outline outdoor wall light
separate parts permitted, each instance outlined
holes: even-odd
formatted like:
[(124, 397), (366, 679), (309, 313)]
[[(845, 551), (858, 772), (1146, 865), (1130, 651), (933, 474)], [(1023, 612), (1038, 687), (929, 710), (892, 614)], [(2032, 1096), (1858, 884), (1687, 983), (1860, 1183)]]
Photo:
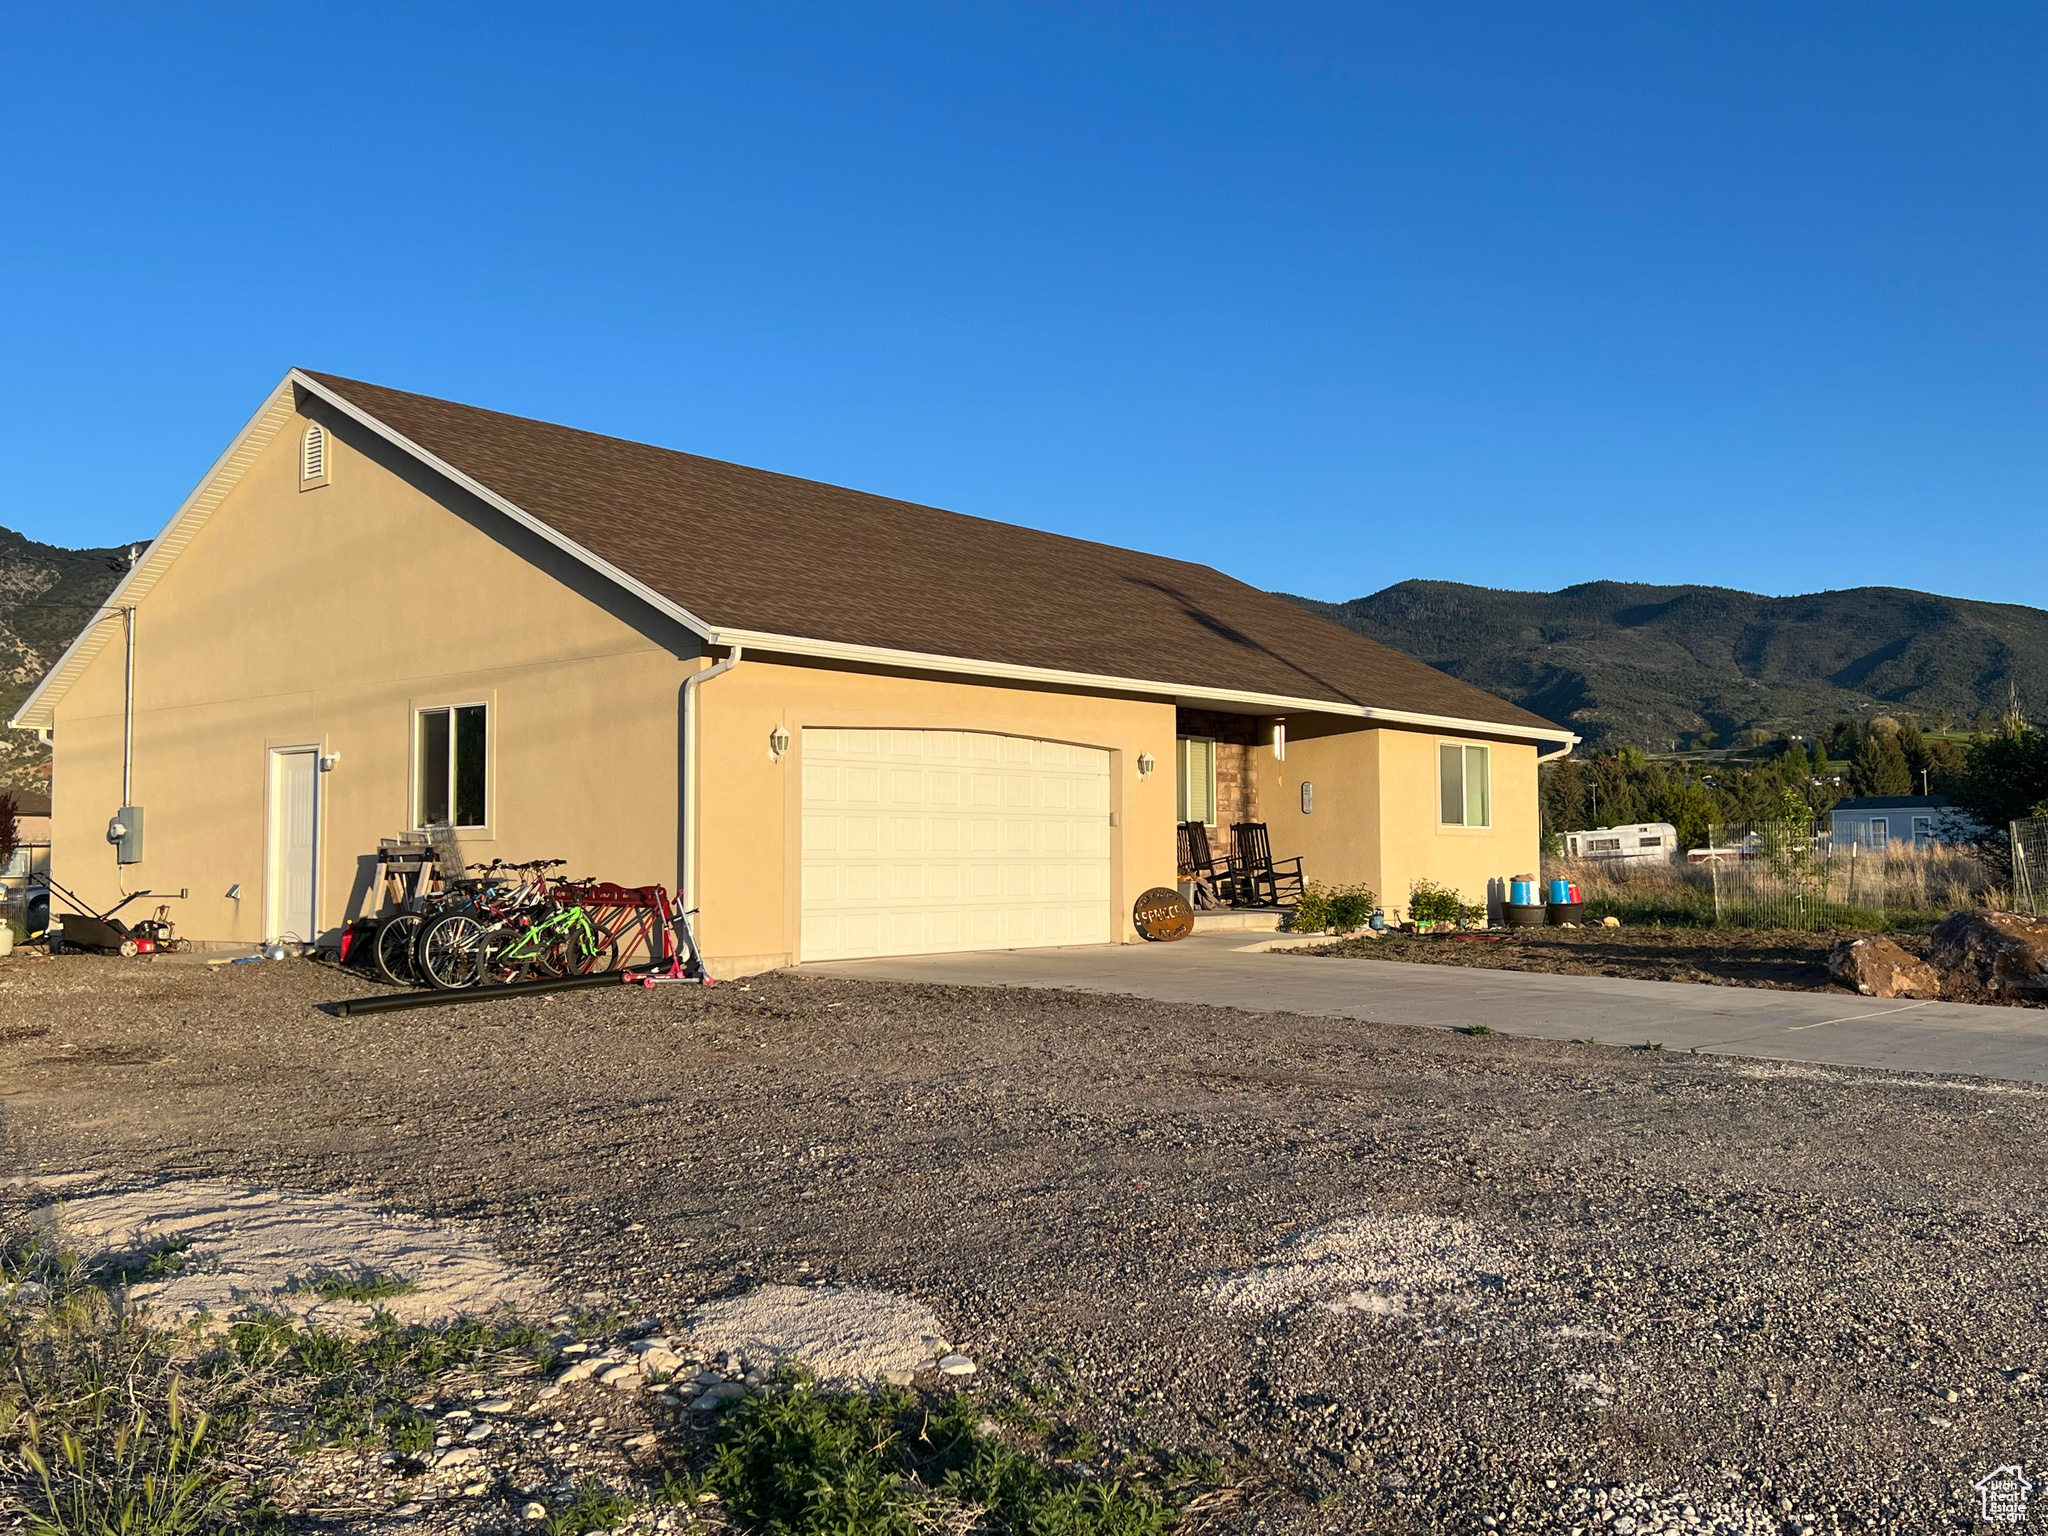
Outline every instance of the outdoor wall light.
[(771, 731), (769, 743), (772, 760), (777, 760), (790, 749), (792, 738), (785, 728), (778, 726)]
[(1300, 786), (1300, 802), (1301, 814), (1306, 815), (1313, 813), (1313, 786), (1311, 781), (1303, 781)]
[(1138, 774), (1142, 778), (1149, 777), (1154, 771), (1156, 767), (1156, 760), (1150, 753), (1140, 753), (1136, 761)]
[(336, 752), (321, 755), (318, 759), (318, 767), (321, 772), (331, 772), (336, 768), (341, 758), (341, 754)]

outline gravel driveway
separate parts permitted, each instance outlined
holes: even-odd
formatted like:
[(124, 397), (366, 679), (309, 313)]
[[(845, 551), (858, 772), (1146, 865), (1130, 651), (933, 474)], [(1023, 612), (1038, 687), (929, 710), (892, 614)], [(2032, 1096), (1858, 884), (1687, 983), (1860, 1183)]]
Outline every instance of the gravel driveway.
[(1216, 1454), (1245, 1497), (1219, 1503), (1206, 1528), (1375, 1531), (1739, 1529), (1967, 1529), (1973, 1480), (2001, 1463), (2046, 1464), (2041, 1393), (2048, 1212), (2040, 1188), (2048, 1093), (2020, 1086), (1846, 1072), (1050, 992), (969, 990), (779, 975), (707, 991), (605, 992), (338, 1021), (316, 1005), (367, 988), (314, 963), (213, 968), (70, 957), (0, 961), (0, 1091), (8, 1172), (210, 1177), (361, 1194), (423, 1213), (466, 1218), (574, 1300), (589, 1292), (664, 1320), (760, 1283), (829, 1280), (906, 1292), (938, 1312), (992, 1400), (1032, 1386), (1068, 1454), (1100, 1470), (1139, 1445)]

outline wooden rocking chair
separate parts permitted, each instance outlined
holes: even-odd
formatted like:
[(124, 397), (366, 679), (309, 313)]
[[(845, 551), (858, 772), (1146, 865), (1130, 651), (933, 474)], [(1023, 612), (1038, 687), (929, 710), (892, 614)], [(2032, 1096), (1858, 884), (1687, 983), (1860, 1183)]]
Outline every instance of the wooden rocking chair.
[(1244, 822), (1231, 828), (1236, 850), (1235, 862), (1239, 881), (1249, 905), (1268, 906), (1293, 906), (1301, 900), (1305, 887), (1300, 858), (1275, 861), (1271, 853), (1267, 824), (1258, 822)]
[(1219, 858), (1212, 853), (1206, 826), (1197, 820), (1178, 824), (1177, 843), (1179, 878), (1193, 884), (1193, 906), (1219, 909), (1236, 904), (1240, 881), (1235, 861), (1226, 856)]

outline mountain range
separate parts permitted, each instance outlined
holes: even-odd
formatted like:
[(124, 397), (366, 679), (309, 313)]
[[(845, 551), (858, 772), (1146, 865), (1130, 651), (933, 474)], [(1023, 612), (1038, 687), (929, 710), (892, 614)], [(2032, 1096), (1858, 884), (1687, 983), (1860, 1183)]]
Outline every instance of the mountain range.
[[(1409, 580), (1343, 604), (1279, 595), (1579, 732), (1589, 748), (1669, 749), (1712, 729), (1726, 743), (1748, 730), (1813, 735), (1841, 716), (1915, 715), (1923, 725), (2001, 715), (2015, 696), (2030, 719), (2048, 718), (2048, 611), (1891, 588), (1862, 588), (1773, 598), (1725, 588), (1592, 582), (1548, 593), (1499, 590), (1441, 581)], [(0, 721), (10, 716), (84, 623), (90, 621), (127, 567), (126, 547), (71, 549), (37, 542), (0, 527)], [(46, 788), (48, 751), (26, 733), (0, 733), (0, 787)]]
[[(0, 527), (0, 722), (11, 716), (81, 628), (90, 621), (128, 567), (126, 547), (74, 549), (40, 543)], [(48, 750), (26, 732), (0, 732), (0, 788), (48, 791)]]
[(1838, 718), (1911, 714), (1931, 728), (1946, 715), (1965, 727), (1981, 713), (1997, 718), (2015, 696), (2030, 719), (2048, 717), (2048, 611), (1876, 586), (1777, 598), (1717, 587), (1592, 582), (1549, 593), (1498, 590), (1441, 581), (1409, 580), (1343, 604), (1279, 595), (1579, 732), (1588, 747), (1669, 750), (1710, 729), (1726, 744), (1750, 729), (1811, 736)]

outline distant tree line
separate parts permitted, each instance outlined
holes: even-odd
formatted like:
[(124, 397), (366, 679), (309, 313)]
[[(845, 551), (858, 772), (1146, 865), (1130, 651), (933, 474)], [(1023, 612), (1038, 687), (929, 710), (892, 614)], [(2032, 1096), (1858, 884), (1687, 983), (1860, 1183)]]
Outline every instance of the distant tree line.
[(2001, 837), (2008, 822), (2028, 815), (2048, 815), (2048, 736), (2013, 713), (1995, 724), (1981, 718), (1969, 739), (1924, 731), (1913, 718), (1842, 719), (1810, 742), (1782, 735), (1739, 756), (1651, 759), (1634, 747), (1546, 764), (1539, 778), (1544, 845), (1553, 850), (1562, 832), (1602, 826), (1669, 821), (1684, 848), (1706, 846), (1710, 827), (1782, 818), (1789, 810), (1821, 819), (1843, 797), (1939, 794)]

